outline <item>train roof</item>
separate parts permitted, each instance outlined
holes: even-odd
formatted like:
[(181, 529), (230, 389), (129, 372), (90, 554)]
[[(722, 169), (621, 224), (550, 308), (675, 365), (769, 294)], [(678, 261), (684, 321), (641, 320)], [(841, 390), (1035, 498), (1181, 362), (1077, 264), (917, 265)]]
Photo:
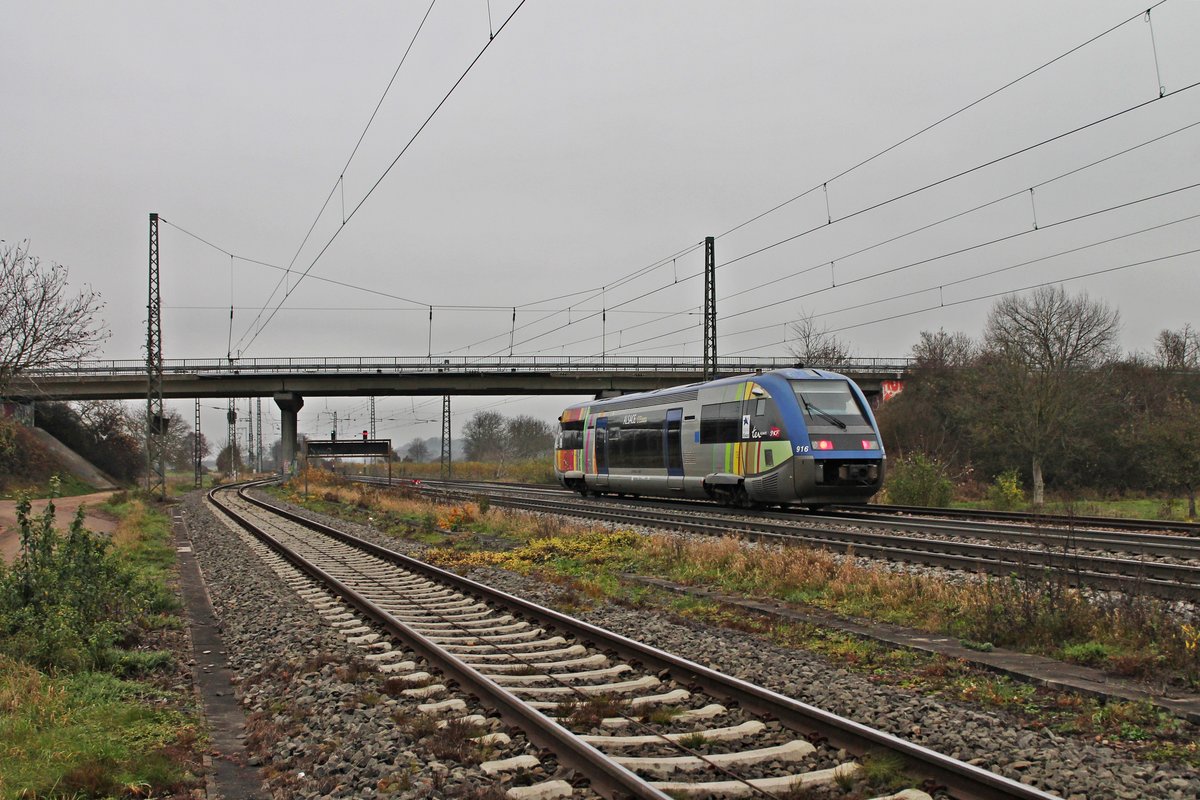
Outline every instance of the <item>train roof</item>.
[(654, 390), (646, 392), (633, 393), (577, 403), (567, 408), (571, 409), (585, 407), (603, 408), (610, 405), (632, 401), (653, 401), (657, 396), (673, 394), (677, 392), (713, 386), (731, 385), (766, 376), (778, 377), (785, 380), (822, 379), (837, 380), (849, 380), (845, 375), (825, 370), (797, 367), (760, 372), (748, 373)]

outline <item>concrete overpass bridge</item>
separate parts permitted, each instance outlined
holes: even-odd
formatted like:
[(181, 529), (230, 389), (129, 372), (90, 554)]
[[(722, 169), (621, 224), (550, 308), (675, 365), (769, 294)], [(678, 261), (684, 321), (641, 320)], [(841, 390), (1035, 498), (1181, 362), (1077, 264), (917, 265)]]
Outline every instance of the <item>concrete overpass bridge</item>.
[[(163, 361), (163, 397), (169, 399), (266, 397), (285, 392), (306, 396), (515, 395), (523, 394), (608, 395), (644, 391), (703, 380), (703, 364), (698, 357), (667, 357), (603, 358), (595, 357), (304, 357), (228, 359), (172, 359)], [(80, 400), (145, 398), (148, 389), (144, 360), (89, 360), (58, 368), (27, 372), (12, 382), (6, 393), (9, 400)], [(911, 359), (867, 358), (827, 367), (851, 376), (869, 396), (883, 392), (883, 382), (900, 380), (911, 367)], [(723, 358), (718, 360), (718, 373), (724, 376), (796, 366), (794, 358)]]
[[(487, 395), (578, 395), (611, 396), (703, 381), (703, 359), (696, 357), (402, 357), (393, 357), (311, 357), (220, 359), (172, 359), (163, 361), (163, 398), (170, 399), (272, 397), (281, 410), (285, 447), (295, 441), (296, 417), (306, 397)], [(145, 399), (148, 388), (145, 360), (90, 360), (55, 368), (22, 373), (6, 390), (7, 399), (19, 401)], [(851, 376), (869, 397), (876, 398), (896, 388), (911, 366), (911, 359), (852, 359), (828, 368)], [(720, 358), (717, 373), (724, 376), (796, 366), (795, 358)]]

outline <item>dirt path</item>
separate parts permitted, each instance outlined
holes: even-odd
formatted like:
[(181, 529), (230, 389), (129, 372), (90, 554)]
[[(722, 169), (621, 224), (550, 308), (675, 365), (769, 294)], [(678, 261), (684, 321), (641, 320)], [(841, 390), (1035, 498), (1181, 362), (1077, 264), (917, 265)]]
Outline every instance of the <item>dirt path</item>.
[[(54, 501), (56, 510), (56, 527), (63, 530), (69, 525), (80, 505), (86, 505), (85, 514), (85, 525), (88, 529), (96, 532), (111, 533), (116, 527), (116, 518), (100, 509), (100, 506), (113, 492), (101, 492), (99, 493), (63, 498), (59, 498)], [(6, 562), (11, 563), (20, 549), (19, 533), (16, 524), (16, 501), (0, 501), (0, 557)], [(32, 500), (33, 514), (38, 514), (46, 507), (47, 499)]]

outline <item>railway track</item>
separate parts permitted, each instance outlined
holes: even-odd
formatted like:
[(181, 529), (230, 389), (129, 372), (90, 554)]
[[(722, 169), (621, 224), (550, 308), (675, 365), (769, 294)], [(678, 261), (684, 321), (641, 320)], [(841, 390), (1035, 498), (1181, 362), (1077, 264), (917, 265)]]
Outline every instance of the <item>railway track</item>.
[[(1187, 537), (1200, 538), (1200, 523), (1110, 517), (913, 506), (864, 504), (827, 507), (820, 512), (758, 509), (754, 513), (784, 519), (845, 521), (899, 528), (955, 523), (954, 530), (967, 534), (979, 531), (995, 531), (1011, 533), (1013, 539), (1028, 534), (1032, 529), (1068, 532), (1077, 537), (1086, 533), (1095, 541), (1133, 552), (1154, 554), (1153, 547), (1161, 543), (1200, 556), (1200, 542), (1190, 542)], [(444, 480), (420, 480), (419, 485), (431, 488), (471, 489), (478, 492), (515, 491), (559, 497), (571, 497), (575, 493), (557, 485)], [(737, 514), (746, 512), (703, 501), (642, 498), (639, 502), (669, 505), (686, 504)], [(364, 481), (386, 483), (384, 479), (364, 477)]]
[(1192, 537), (1200, 537), (1200, 523), (1177, 521), (1151, 520), (1081, 515), (1070, 515), (1024, 512), (1009, 512), (979, 509), (951, 509), (915, 506), (865, 504), (830, 507), (842, 513), (863, 517), (870, 515), (890, 517), (900, 513), (925, 517), (961, 520), (1008, 521), (1029, 525), (1044, 525), (1059, 527), (1118, 530), (1137, 532), (1170, 532)]
[(710, 535), (724, 535), (731, 532), (762, 541), (851, 551), (859, 556), (999, 575), (1056, 573), (1077, 586), (1101, 590), (1143, 593), (1176, 600), (1200, 601), (1200, 543), (1179, 536), (1124, 533), (1100, 530), (1046, 529), (1025, 525), (921, 519), (867, 518), (863, 515), (807, 515), (759, 510), (752, 514), (703, 503), (667, 502), (624, 503), (574, 499), (570, 493), (542, 487), (507, 488), (491, 484), (462, 484), (423, 482), (422, 489), (460, 500), (487, 494), (492, 503), (511, 508), (588, 518), (615, 524), (658, 527)]
[[(1182, 533), (1195, 526), (1189, 523), (1174, 523), (1172, 528), (1147, 520), (1117, 520), (1097, 517), (1083, 518), (968, 510), (956, 510), (902, 506), (851, 506), (823, 513), (802, 513), (761, 509), (748, 516), (744, 510), (729, 509), (715, 504), (691, 501), (643, 500), (637, 505), (668, 509), (686, 507), (693, 511), (698, 507), (713, 515), (806, 523), (823, 522), (1005, 542), (1011, 542), (1058, 549), (1106, 551), (1200, 562), (1200, 543), (1185, 536), (1156, 534), (1148, 531), (1173, 530)], [(475, 483), (425, 482), (430, 488), (456, 490), (468, 488), (476, 492), (495, 492), (563, 498), (573, 498), (573, 492), (548, 486)]]
[[(860, 762), (839, 760), (840, 749), (857, 755), (880, 750), (900, 755), (923, 786), (885, 796), (908, 800), (938, 796), (972, 800), (1053, 797), (1042, 791), (948, 757), (412, 559), (299, 516), (248, 495), (243, 488), (211, 492), (210, 500), (277, 560), (290, 585), (332, 624), (342, 627), (349, 641), (370, 649), (367, 658), (413, 686), (435, 707), (440, 691), (450, 684), (465, 691), (586, 780), (587, 790), (561, 781), (514, 788), (509, 797), (578, 797), (589, 791), (608, 797), (793, 797), (797, 791), (855, 782)], [(482, 765), (502, 775), (538, 757), (526, 755)], [(502, 734), (491, 733), (493, 743), (502, 743)]]

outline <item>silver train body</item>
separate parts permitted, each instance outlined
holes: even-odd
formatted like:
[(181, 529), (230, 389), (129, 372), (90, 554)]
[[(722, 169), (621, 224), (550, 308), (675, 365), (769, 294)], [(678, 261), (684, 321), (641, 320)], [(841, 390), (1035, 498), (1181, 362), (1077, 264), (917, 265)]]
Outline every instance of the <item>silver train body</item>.
[(708, 498), (736, 505), (778, 504), (816, 507), (828, 504), (866, 501), (882, 486), (886, 461), (881, 438), (869, 404), (857, 384), (842, 374), (810, 369), (785, 369), (576, 404), (561, 414), (555, 453), (556, 476), (562, 485), (581, 493)]

